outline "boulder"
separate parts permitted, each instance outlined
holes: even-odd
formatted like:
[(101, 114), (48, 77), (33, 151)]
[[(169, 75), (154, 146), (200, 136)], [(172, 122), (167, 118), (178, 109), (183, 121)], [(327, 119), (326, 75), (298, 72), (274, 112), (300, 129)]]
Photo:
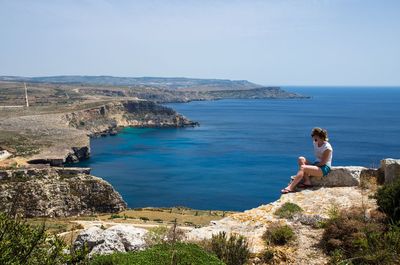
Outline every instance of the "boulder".
[(11, 156), (13, 155), (6, 150), (0, 150), (0, 161), (5, 160)]
[(127, 251), (131, 251), (141, 249), (145, 247), (146, 242), (144, 241), (144, 237), (147, 231), (146, 230), (133, 227), (132, 226), (119, 224), (111, 227), (106, 230), (118, 235), (120, 239), (126, 250)]
[(389, 183), (393, 182), (396, 179), (400, 178), (400, 159), (395, 159), (387, 158), (389, 159), (385, 159), (381, 160), (381, 169), (384, 173), (384, 183)]
[(92, 227), (85, 230), (80, 233), (76, 239), (74, 243), (74, 248), (80, 248), (86, 244), (87, 244), (90, 256), (97, 254), (109, 254), (115, 252), (123, 252), (130, 251), (139, 250), (144, 248), (146, 244), (145, 240), (145, 236), (147, 232), (145, 229), (137, 228), (130, 225), (119, 224), (109, 228), (105, 230), (97, 227)]
[(89, 255), (91, 256), (95, 254), (99, 254), (102, 255), (106, 254), (110, 254), (114, 252), (126, 252), (126, 250), (123, 243), (121, 239), (115, 231), (104, 230), (102, 234), (101, 235), (101, 241), (91, 249), (89, 248), (90, 252)]
[(339, 167), (333, 167), (330, 173), (326, 176), (320, 178), (314, 177), (311, 178), (311, 181), (314, 186), (335, 187), (356, 186), (360, 185), (360, 180), (361, 172), (368, 169), (364, 167), (354, 166), (341, 166)]
[(103, 231), (101, 228), (94, 226), (89, 228), (82, 231), (77, 237), (74, 243), (74, 247), (76, 248), (80, 248), (84, 246), (84, 244), (87, 244), (88, 249), (91, 250), (97, 245), (102, 244), (104, 241), (103, 236), (102, 238)]

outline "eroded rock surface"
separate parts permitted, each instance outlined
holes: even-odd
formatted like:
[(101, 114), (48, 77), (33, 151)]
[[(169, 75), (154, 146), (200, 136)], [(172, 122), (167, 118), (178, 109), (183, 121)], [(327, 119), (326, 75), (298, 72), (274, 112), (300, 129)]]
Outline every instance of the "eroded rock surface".
[(381, 161), (381, 168), (384, 173), (384, 182), (386, 183), (390, 183), (394, 181), (396, 179), (400, 178), (400, 159), (393, 159), (389, 158)]
[(126, 204), (118, 192), (107, 182), (102, 179), (89, 174), (90, 169), (80, 168), (69, 168), (45, 167), (38, 168), (32, 167), (22, 169), (6, 170), (0, 170), (0, 211), (11, 211), (19, 213), (26, 217), (53, 217), (70, 216), (84, 214), (91, 214), (95, 212), (118, 212), (126, 209)]
[(139, 250), (144, 248), (146, 243), (144, 238), (147, 232), (146, 229), (136, 228), (131, 225), (125, 224), (119, 224), (106, 229), (102, 229), (98, 227), (94, 226), (84, 230), (78, 235), (74, 243), (74, 248), (80, 248), (86, 244), (89, 250), (89, 255), (100, 254), (108, 254), (114, 252), (122, 252)]
[(72, 127), (85, 130), (91, 135), (99, 135), (112, 132), (115, 128), (131, 126), (134, 127), (175, 127), (196, 126), (198, 124), (189, 120), (183, 116), (177, 113), (173, 109), (162, 106), (150, 101), (140, 100), (131, 100), (129, 101), (121, 101), (111, 102), (98, 107), (65, 114), (62, 118)]
[[(94, 106), (85, 109), (66, 111), (59, 113), (47, 113), (36, 115), (29, 115), (0, 119), (0, 126), (2, 130), (8, 132), (10, 140), (16, 143), (6, 143), (8, 148), (15, 149), (15, 154), (25, 156), (28, 162), (32, 164), (41, 164), (46, 163), (51, 165), (58, 166), (68, 162), (75, 162), (86, 159), (90, 156), (90, 137), (102, 135), (115, 134), (118, 128), (130, 126), (133, 127), (175, 127), (196, 126), (199, 124), (189, 120), (176, 112), (170, 108), (162, 106), (150, 101), (142, 100), (119, 100), (95, 103)], [(11, 140), (14, 135), (20, 139)], [(23, 140), (27, 140), (27, 144), (22, 144)], [(27, 148), (26, 152), (20, 151)]]
[(313, 185), (318, 186), (330, 187), (347, 186), (359, 186), (361, 178), (361, 173), (368, 169), (364, 167), (353, 166), (341, 167), (337, 166), (332, 168), (331, 172), (327, 176), (319, 178), (312, 177), (311, 180)]

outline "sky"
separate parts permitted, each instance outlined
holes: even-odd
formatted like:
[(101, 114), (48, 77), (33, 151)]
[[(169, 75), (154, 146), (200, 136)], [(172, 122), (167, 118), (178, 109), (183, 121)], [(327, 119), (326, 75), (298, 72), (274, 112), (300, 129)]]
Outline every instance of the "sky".
[(185, 0), (149, 0), (139, 1), (83, 0), (79, 1), (45, 0), (28, 1), (10, 0), (0, 0), (0, 75), (35, 76), (68, 75), (107, 75), (136, 77), (145, 76), (211, 78), (246, 80), (264, 85), (295, 85), (316, 86), (320, 85), (379, 86), (400, 86), (400, 1), (396, 0), (246, 0)]

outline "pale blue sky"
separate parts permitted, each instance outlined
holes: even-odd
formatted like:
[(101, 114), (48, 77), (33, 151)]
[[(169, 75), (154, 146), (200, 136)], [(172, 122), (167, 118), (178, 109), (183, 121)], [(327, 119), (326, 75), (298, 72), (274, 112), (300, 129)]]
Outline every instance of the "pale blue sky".
[(103, 0), (81, 1), (36, 1), (0, 0), (0, 75), (40, 76), (73, 74), (84, 75), (145, 76), (245, 79), (265, 85), (400, 85), (400, 1), (380, 0), (318, 0), (210, 1), (160, 1), (109, 1)]

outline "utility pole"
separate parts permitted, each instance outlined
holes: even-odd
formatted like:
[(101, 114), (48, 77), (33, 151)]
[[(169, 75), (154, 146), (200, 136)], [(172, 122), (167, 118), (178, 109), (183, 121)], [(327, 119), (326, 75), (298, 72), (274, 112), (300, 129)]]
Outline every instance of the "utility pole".
[(24, 82), (25, 91), (25, 95), (26, 107), (29, 107), (29, 104), (27, 90), (26, 83)]

